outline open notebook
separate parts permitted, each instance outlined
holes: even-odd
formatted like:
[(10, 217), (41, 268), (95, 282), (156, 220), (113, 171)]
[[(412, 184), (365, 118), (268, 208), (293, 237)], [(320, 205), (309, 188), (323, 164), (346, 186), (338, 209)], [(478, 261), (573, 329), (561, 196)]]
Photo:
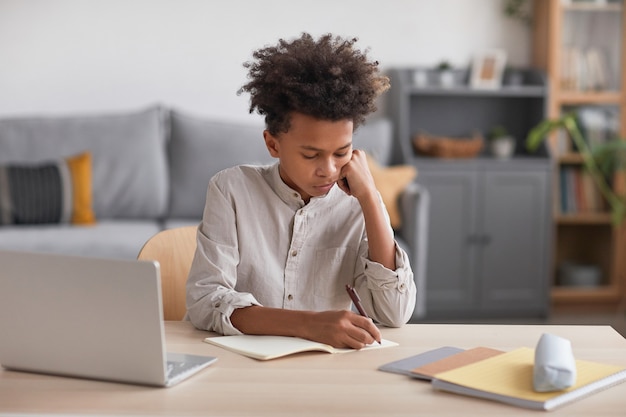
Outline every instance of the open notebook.
[[(358, 350), (346, 348), (346, 349), (335, 348), (329, 345), (295, 337), (277, 336), (245, 335), (236, 335), (234, 336), (223, 336), (209, 337), (204, 339), (205, 342), (215, 345), (248, 357), (260, 360), (269, 360), (297, 353), (312, 351), (317, 351), (329, 353), (342, 353), (355, 352)], [(359, 351), (395, 346), (399, 344), (388, 340), (382, 339), (381, 344), (375, 343), (367, 346)]]

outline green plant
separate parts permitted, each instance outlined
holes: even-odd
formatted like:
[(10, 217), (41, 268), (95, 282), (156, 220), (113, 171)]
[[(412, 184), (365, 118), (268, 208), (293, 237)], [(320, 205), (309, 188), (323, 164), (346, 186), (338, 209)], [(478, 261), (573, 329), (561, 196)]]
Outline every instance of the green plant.
[(436, 69), (438, 71), (442, 71), (451, 70), (452, 68), (452, 66), (448, 61), (444, 60), (437, 64)]
[(527, 0), (506, 0), (503, 7), (503, 11), (504, 15), (508, 17), (513, 19), (517, 19), (521, 21), (528, 26), (532, 25), (532, 19), (531, 15), (530, 6)]
[(489, 132), (487, 136), (488, 140), (494, 140), (501, 139), (506, 137), (510, 137), (510, 133), (508, 131), (504, 126), (500, 125), (495, 125), (497, 126), (492, 127)]
[(626, 195), (618, 195), (612, 187), (612, 181), (616, 172), (626, 168), (626, 141), (618, 138), (609, 141), (592, 149), (584, 138), (578, 125), (575, 113), (568, 113), (558, 119), (546, 120), (540, 123), (529, 132), (526, 143), (527, 148), (534, 152), (553, 130), (565, 128), (583, 159), (583, 167), (587, 169), (601, 193), (611, 207), (612, 220), (614, 225), (620, 225), (626, 216)]

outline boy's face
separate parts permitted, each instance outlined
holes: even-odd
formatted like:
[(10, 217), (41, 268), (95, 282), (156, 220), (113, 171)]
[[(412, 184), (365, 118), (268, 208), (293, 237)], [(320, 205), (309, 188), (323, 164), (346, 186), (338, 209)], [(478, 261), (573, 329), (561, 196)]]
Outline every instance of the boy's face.
[(308, 203), (311, 197), (325, 195), (339, 179), (342, 167), (349, 162), (352, 156), (352, 144), (353, 124), (352, 120), (328, 121), (319, 119), (300, 113), (292, 113), (288, 132), (282, 132), (275, 137), (266, 130), (264, 134), (266, 145), (271, 155), (280, 160), (280, 175), (282, 180), (293, 189), (299, 192), (304, 201)]

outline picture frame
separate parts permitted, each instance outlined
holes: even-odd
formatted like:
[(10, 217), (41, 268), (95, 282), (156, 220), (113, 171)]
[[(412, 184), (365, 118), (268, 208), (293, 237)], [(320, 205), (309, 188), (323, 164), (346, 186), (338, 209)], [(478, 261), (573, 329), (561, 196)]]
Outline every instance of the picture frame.
[(470, 83), (472, 88), (483, 89), (498, 89), (502, 84), (502, 79), (506, 62), (506, 52), (501, 49), (491, 49), (476, 55), (473, 60)]

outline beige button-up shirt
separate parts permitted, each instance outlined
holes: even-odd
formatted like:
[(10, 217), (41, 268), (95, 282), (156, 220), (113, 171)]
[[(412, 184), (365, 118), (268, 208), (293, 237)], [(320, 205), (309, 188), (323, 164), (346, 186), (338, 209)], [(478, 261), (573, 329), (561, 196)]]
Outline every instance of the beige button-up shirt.
[(408, 322), (415, 307), (416, 289), (407, 254), (396, 244), (396, 270), (392, 271), (368, 259), (368, 244), (361, 207), (355, 198), (347, 195), (336, 185), (324, 196), (311, 198), (306, 205), (299, 194), (283, 182), (276, 164), (268, 166), (239, 166), (227, 169), (214, 176), (209, 183), (203, 219), (198, 231), (197, 248), (187, 282), (187, 318), (198, 328), (215, 331), (225, 335), (240, 334), (229, 319), (234, 309), (254, 305), (296, 310), (326, 311), (351, 308), (351, 301), (345, 289), (346, 283), (354, 286), (368, 315), (381, 324), (396, 327)]

